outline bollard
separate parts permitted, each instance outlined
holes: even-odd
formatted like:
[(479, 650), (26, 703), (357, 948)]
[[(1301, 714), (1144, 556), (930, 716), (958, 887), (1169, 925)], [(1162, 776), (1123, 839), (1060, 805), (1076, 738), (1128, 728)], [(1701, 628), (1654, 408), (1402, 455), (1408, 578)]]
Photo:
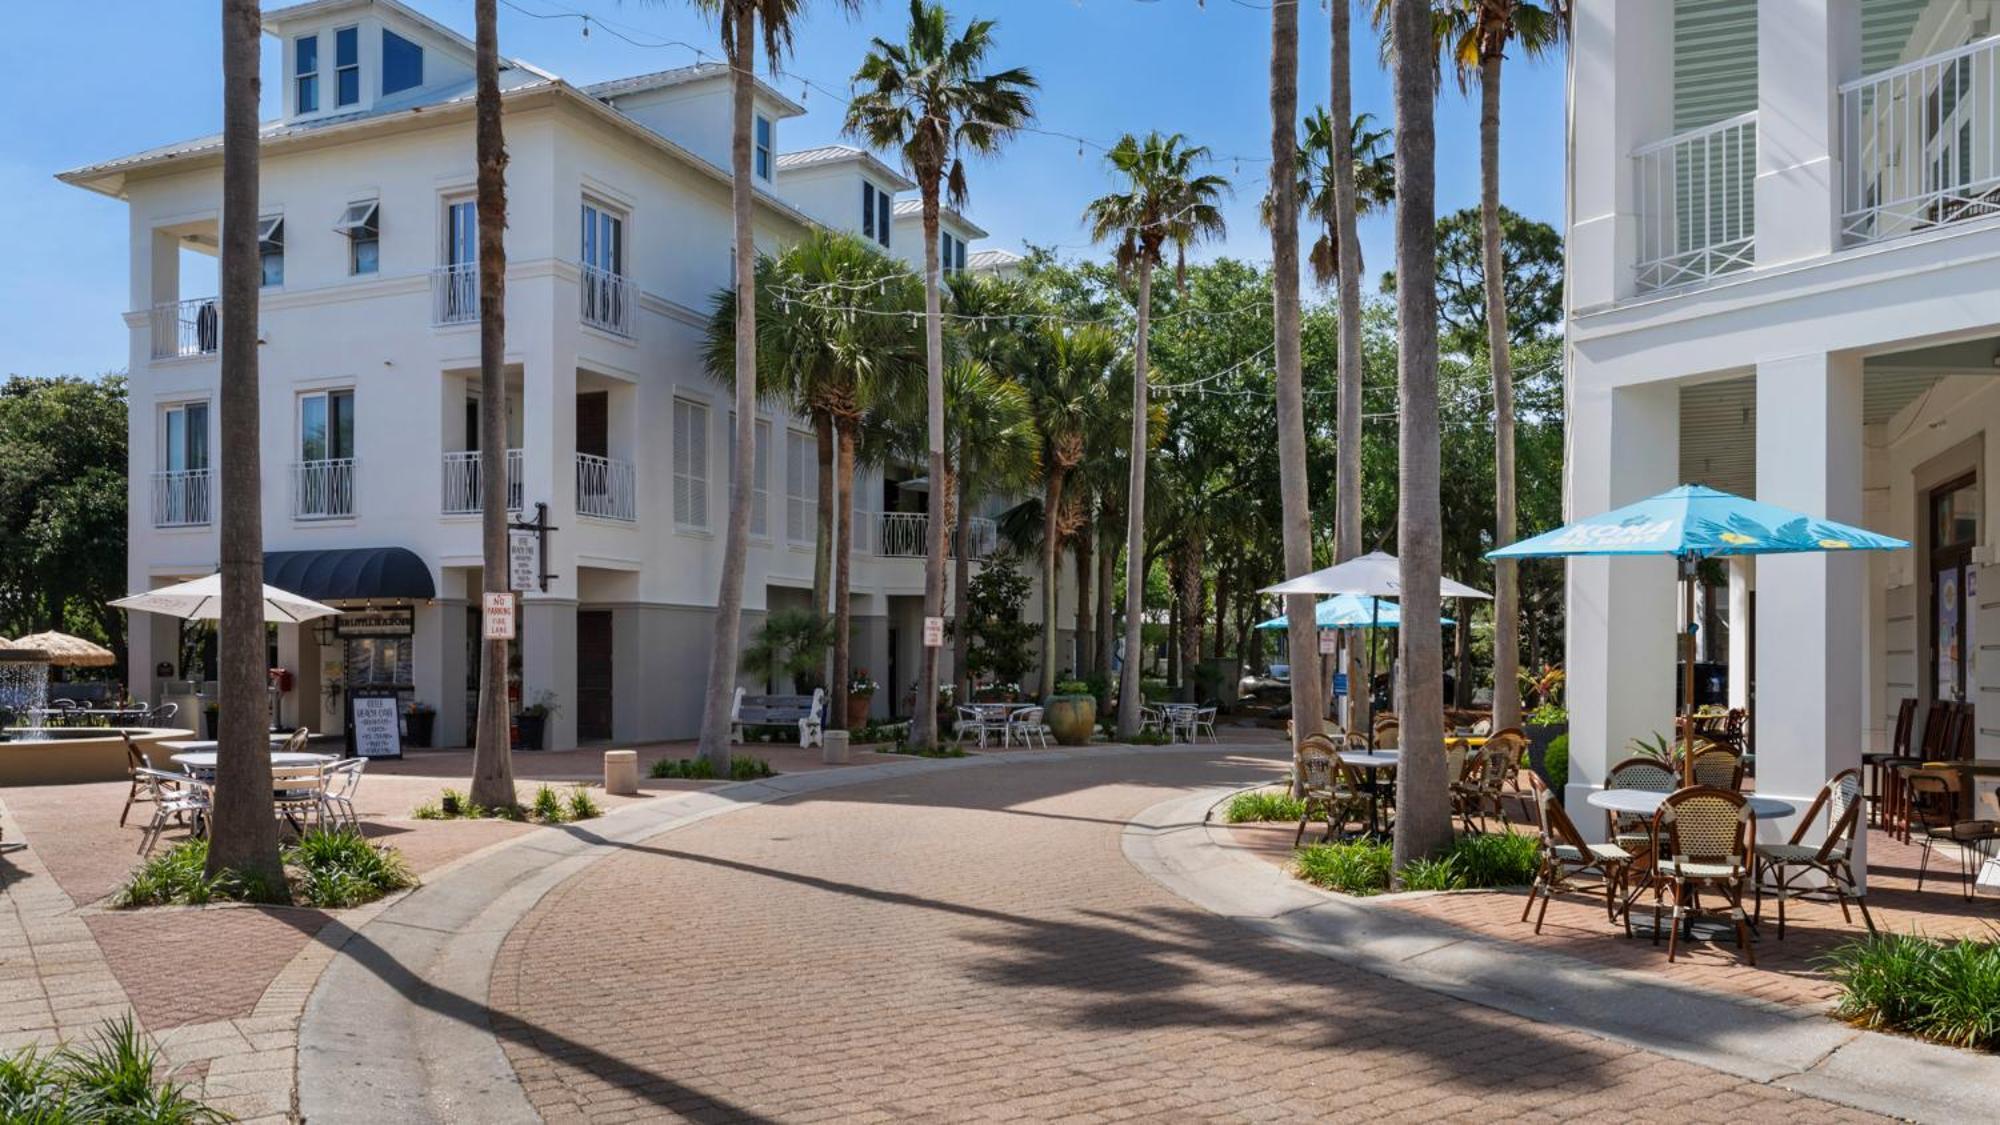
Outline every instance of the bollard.
[(847, 764), (850, 760), (849, 732), (844, 730), (828, 730), (823, 733), (822, 754), (823, 763), (833, 765)]
[(611, 750), (605, 752), (603, 757), (604, 779), (604, 789), (607, 794), (625, 796), (636, 795), (638, 791), (637, 751), (629, 750)]

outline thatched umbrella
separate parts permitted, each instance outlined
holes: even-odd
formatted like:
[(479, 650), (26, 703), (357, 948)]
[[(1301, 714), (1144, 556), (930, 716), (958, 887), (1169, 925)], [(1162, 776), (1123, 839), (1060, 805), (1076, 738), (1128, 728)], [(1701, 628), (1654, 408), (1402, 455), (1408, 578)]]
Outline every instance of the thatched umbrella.
[(46, 653), (49, 665), (68, 667), (102, 667), (114, 665), (117, 659), (112, 651), (86, 639), (54, 631), (24, 636), (0, 645), (12, 649), (37, 650)]

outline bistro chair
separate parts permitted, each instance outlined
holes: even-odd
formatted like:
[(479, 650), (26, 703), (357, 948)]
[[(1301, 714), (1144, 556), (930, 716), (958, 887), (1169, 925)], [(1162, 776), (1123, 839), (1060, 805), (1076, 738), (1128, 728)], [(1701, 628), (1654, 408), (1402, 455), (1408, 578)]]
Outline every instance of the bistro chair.
[(1375, 747), (1381, 749), (1394, 749), (1399, 748), (1400, 736), (1400, 723), (1395, 720), (1381, 720), (1374, 725)]
[(1534, 932), (1540, 934), (1549, 899), (1559, 891), (1568, 889), (1569, 878), (1592, 873), (1603, 879), (1608, 919), (1616, 919), (1619, 903), (1619, 893), (1629, 876), (1632, 854), (1612, 843), (1593, 844), (1584, 840), (1553, 791), (1531, 771), (1526, 776), (1538, 820), (1543, 847), (1540, 861), (1521, 919), (1525, 923), (1539, 895), (1542, 903), (1535, 919)]
[(1040, 705), (1011, 712), (1006, 718), (1003, 742), (1009, 745), (1017, 739), (1022, 746), (1046, 749), (1048, 745), (1048, 729), (1044, 721), (1045, 711)]
[[(1679, 935), (1684, 923), (1702, 912), (1730, 919), (1740, 948), (1751, 967), (1756, 964), (1742, 901), (1742, 889), (1755, 864), (1755, 816), (1742, 793), (1715, 787), (1695, 786), (1669, 793), (1654, 818), (1654, 835), (1660, 842), (1649, 879), (1654, 898), (1654, 944), (1658, 942), (1663, 897), (1670, 895), (1673, 901), (1668, 949), (1670, 964), (1676, 959)], [(1702, 891), (1715, 891), (1727, 904), (1726, 908), (1703, 911), (1697, 894)]]
[(326, 791), (326, 776), (319, 765), (272, 767), (273, 800), (274, 810), (298, 833), (303, 834), (306, 815), (312, 815), (322, 828), (325, 824), (323, 797)]
[(1741, 790), (1745, 771), (1741, 759), (1733, 750), (1711, 742), (1706, 749), (1696, 750), (1692, 762), (1692, 768), (1695, 784), (1731, 790)]
[(141, 771), (151, 769), (150, 761), (134, 742), (129, 734), (121, 729), (120, 734), (123, 740), (128, 763), (128, 776), (130, 783), (127, 800), (121, 813), (119, 825), (122, 829), (126, 825), (133, 804), (153, 800), (140, 775)]
[(168, 725), (178, 716), (179, 704), (175, 702), (167, 702), (151, 708), (143, 720), (148, 727), (163, 727)]
[(1196, 708), (1191, 714), (1188, 727), (1190, 743), (1196, 741), (1197, 736), (1204, 735), (1213, 743), (1217, 742), (1215, 723), (1219, 708), (1212, 706)]
[[(1633, 757), (1619, 762), (1608, 771), (1604, 788), (1610, 789), (1633, 789), (1667, 794), (1678, 788), (1678, 778), (1672, 769), (1658, 760), (1650, 757)], [(1622, 848), (1633, 852), (1651, 847), (1652, 822), (1642, 814), (1607, 811), (1607, 835)]]
[(976, 738), (979, 748), (985, 749), (987, 734), (992, 733), (1004, 735), (1004, 724), (997, 726), (990, 721), (986, 712), (976, 707), (962, 705), (957, 707), (958, 717), (954, 729), (957, 743), (962, 746), (969, 737)]
[(1883, 797), (1888, 780), (1888, 761), (1908, 756), (1916, 715), (1917, 701), (1913, 698), (1905, 698), (1900, 701), (1889, 750), (1863, 753), (1861, 759), (1866, 775), (1865, 797), (1868, 807), (1868, 819), (1871, 826), (1884, 823)]
[[(1786, 843), (1762, 845), (1756, 852), (1755, 917), (1760, 920), (1763, 892), (1768, 885), (1777, 900), (1777, 937), (1783, 939), (1786, 921), (1786, 899), (1830, 889), (1842, 909), (1844, 919), (1851, 925), (1850, 900), (1859, 907), (1869, 932), (1876, 930), (1862, 891), (1853, 875), (1850, 859), (1853, 841), (1863, 804), (1861, 771), (1855, 767), (1839, 772), (1823, 786)], [(1803, 839), (1825, 809), (1828, 828), (1821, 844), (1807, 844)], [(1798, 884), (1798, 880), (1817, 872), (1825, 878), (1826, 888)]]
[(1516, 792), (1521, 792), (1520, 778), (1523, 772), (1523, 764), (1528, 746), (1528, 741), (1524, 732), (1519, 727), (1508, 727), (1492, 733), (1488, 738), (1487, 746), (1491, 747), (1498, 743), (1507, 743), (1510, 749), (1505, 779), (1506, 787)]
[(356, 757), (330, 763), (322, 768), (323, 780), (320, 795), (321, 808), (319, 814), (323, 825), (329, 822), (359, 832), (358, 816), (353, 800), (368, 759)]
[(1316, 819), (1323, 820), (1328, 826), (1324, 840), (1330, 840), (1353, 819), (1367, 823), (1369, 805), (1367, 796), (1351, 770), (1338, 759), (1336, 743), (1322, 735), (1308, 735), (1302, 742), (1299, 758), (1304, 795), (1304, 808), (1293, 845), (1298, 846), (1309, 823)]
[(208, 816), (212, 806), (211, 789), (208, 783), (189, 775), (147, 768), (135, 770), (136, 778), (145, 791), (145, 801), (152, 805), (152, 815), (142, 834), (139, 849), (140, 855), (148, 854), (169, 823), (178, 819), (192, 817), (192, 834), (197, 838), (205, 835)]
[(1906, 769), (1901, 780), (1910, 797), (1909, 810), (1916, 827), (1922, 830), (1922, 853), (1916, 890), (1920, 893), (1934, 845), (1941, 842), (1955, 844), (1959, 852), (1963, 900), (1972, 901), (1976, 872), (1986, 857), (1975, 845), (2000, 840), (2000, 821), (1983, 819), (1960, 820), (1956, 814), (1959, 791), (1957, 774), (1943, 769)]
[(1475, 816), (1484, 825), (1490, 824), (1489, 816), (1498, 816), (1505, 831), (1511, 828), (1502, 800), (1512, 750), (1510, 744), (1490, 742), (1468, 757), (1465, 778), (1452, 783), (1453, 802), (1467, 833), (1479, 832), (1481, 828), (1474, 825)]

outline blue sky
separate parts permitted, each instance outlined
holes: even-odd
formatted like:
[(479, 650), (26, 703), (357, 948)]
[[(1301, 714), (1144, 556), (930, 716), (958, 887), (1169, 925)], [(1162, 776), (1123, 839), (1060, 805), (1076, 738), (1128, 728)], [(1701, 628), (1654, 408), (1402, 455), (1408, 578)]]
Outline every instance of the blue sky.
[[(91, 374), (123, 368), (127, 360), (128, 236), (124, 204), (55, 182), (55, 172), (218, 129), (220, 117), (219, 4), (214, 0), (79, 0), (67, 4), (14, 5), (0, 50), (0, 98), (17, 108), (0, 123), (0, 197), (13, 203), (15, 252), (0, 263), (0, 373)], [(1268, 259), (1268, 239), (1255, 220), (1268, 150), (1268, 11), (1245, 0), (955, 0), (954, 14), (999, 19), (997, 65), (1027, 65), (1041, 82), (1037, 127), (1109, 144), (1125, 131), (1179, 131), (1220, 154), (1244, 156), (1217, 166), (1237, 182), (1227, 239), (1202, 253)], [(614, 28), (646, 44), (679, 40), (712, 49), (716, 32), (683, 0), (501, 0), (501, 50), (581, 83), (695, 62), (685, 46), (631, 46), (608, 32)], [(1108, 186), (1100, 152), (1061, 136), (1028, 134), (973, 170), (971, 214), (993, 234), (984, 246), (1058, 245), (1070, 254), (1086, 252), (1080, 210)], [(1559, 57), (1539, 63), (1510, 62), (1503, 109), (1503, 201), (1527, 215), (1559, 225), (1562, 207), (1563, 75)], [(844, 89), (871, 36), (898, 38), (908, 9), (899, 0), (875, 0), (860, 19), (846, 19), (816, 0), (787, 69), (832, 90)], [(1439, 104), (1439, 208), (1445, 212), (1477, 203), (1477, 106), (1448, 83)], [(1327, 21), (1318, 4), (1303, 5), (1301, 107), (1324, 101), (1328, 69)], [(840, 107), (818, 89), (805, 96), (807, 116), (783, 123), (781, 145), (788, 150), (839, 139)], [(1367, 42), (1356, 45), (1355, 106), (1390, 121), (1389, 77), (1377, 62), (1372, 33), (1356, 18)], [(1392, 235), (1386, 218), (1374, 218), (1361, 231), (1371, 278), (1392, 260)], [(469, 35), (472, 29), (471, 0), (410, 0), (412, 6)], [(265, 40), (266, 116), (275, 112), (277, 47)], [(606, 21), (585, 36), (570, 12)], [(782, 77), (776, 84), (796, 100), (801, 81)]]

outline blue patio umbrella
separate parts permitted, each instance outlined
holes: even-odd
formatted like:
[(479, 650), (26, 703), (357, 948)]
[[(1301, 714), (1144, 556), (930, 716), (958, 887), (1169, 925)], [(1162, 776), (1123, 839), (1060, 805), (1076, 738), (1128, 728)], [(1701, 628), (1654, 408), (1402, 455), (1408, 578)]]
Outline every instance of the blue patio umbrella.
[[(1320, 601), (1315, 608), (1316, 625), (1320, 628), (1396, 628), (1400, 626), (1400, 609), (1397, 603), (1383, 599), (1361, 595), (1343, 594)], [(1255, 625), (1259, 630), (1287, 630), (1289, 625), (1287, 617), (1280, 616)], [(1448, 617), (1439, 619), (1442, 625), (1453, 625), (1456, 621)]]
[[(1584, 519), (1488, 553), (1489, 558), (1641, 555), (1670, 556), (1678, 559), (1689, 637), (1694, 632), (1694, 581), (1698, 565), (1704, 558), (1781, 553), (1903, 549), (1911, 545), (1906, 541), (1697, 485), (1683, 485), (1660, 495)], [(1692, 723), (1686, 723), (1683, 755), (1685, 783), (1692, 784)], [(1693, 660), (1686, 660), (1685, 701), (1688, 714), (1693, 715)]]

